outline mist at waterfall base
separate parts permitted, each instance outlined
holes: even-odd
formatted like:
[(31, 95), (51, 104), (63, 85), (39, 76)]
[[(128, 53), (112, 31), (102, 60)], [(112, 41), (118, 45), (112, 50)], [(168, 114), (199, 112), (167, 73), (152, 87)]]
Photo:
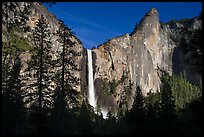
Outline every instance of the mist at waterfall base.
[[(92, 50), (87, 49), (88, 59), (88, 91), (89, 89), (88, 95), (88, 99), (89, 103), (94, 109), (94, 111), (96, 111), (97, 101), (95, 97), (94, 83), (93, 76), (93, 71), (92, 56)], [(101, 110), (103, 117), (103, 118), (107, 118), (107, 110), (101, 109)]]

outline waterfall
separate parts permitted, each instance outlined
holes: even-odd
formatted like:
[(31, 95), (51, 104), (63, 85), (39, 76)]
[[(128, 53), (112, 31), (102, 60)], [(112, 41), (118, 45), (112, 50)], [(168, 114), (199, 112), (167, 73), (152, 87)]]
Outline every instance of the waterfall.
[(93, 72), (92, 57), (92, 50), (87, 49), (88, 57), (88, 89), (89, 91), (88, 96), (89, 104), (93, 107), (94, 107), (95, 110), (96, 108), (96, 101), (95, 96), (94, 85), (93, 76)]
[[(89, 89), (88, 96), (89, 104), (93, 107), (95, 112), (97, 111), (95, 111), (96, 109), (96, 101), (97, 103), (95, 96), (94, 84), (93, 75), (93, 71), (92, 56), (92, 50), (87, 49), (88, 59), (88, 91)], [(101, 109), (102, 114), (104, 119), (108, 118), (107, 117), (107, 111), (108, 113), (107, 109)]]

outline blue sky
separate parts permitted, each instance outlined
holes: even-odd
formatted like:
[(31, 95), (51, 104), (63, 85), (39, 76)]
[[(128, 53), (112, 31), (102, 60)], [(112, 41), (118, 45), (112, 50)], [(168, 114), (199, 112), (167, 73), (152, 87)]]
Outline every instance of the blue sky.
[(109, 39), (122, 35), (126, 33), (131, 33), (134, 28), (136, 23), (138, 23), (142, 18), (151, 8), (155, 8), (158, 10), (160, 17), (160, 21), (166, 22), (172, 19), (176, 19), (189, 18), (197, 16), (201, 13), (202, 9), (202, 2), (58, 2), (51, 7), (46, 6), (50, 12), (52, 12), (59, 19), (63, 20), (67, 26), (71, 28), (75, 34), (82, 42), (85, 48), (89, 48), (96, 47)]

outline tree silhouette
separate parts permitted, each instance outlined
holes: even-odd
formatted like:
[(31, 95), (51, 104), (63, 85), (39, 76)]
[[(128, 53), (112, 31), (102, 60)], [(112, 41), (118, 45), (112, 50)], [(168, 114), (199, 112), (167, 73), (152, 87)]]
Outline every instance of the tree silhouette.
[(21, 89), (22, 85), (21, 83), (20, 76), (21, 63), (20, 58), (16, 58), (15, 61), (14, 65), (11, 71), (11, 76), (9, 80), (7, 81), (8, 83), (8, 87), (3, 91), (2, 96), (2, 115), (3, 119), (2, 126), (2, 133), (5, 134), (23, 134), (23, 130), (25, 122), (26, 114), (23, 99), (23, 93)]
[(91, 120), (89, 111), (86, 104), (84, 100), (83, 101), (80, 111), (78, 118), (76, 130), (76, 134), (83, 135), (81, 134), (85, 135), (89, 135), (93, 134), (92, 127), (92, 122)]
[(54, 106), (53, 119), (56, 123), (57, 124), (57, 128), (55, 128), (56, 132), (60, 134), (64, 134), (65, 132), (65, 128), (66, 124), (68, 126), (72, 125), (70, 121), (65, 121), (65, 119), (70, 119), (66, 117), (68, 116), (66, 115), (72, 115), (70, 108), (75, 109), (75, 107), (78, 107), (80, 103), (79, 100), (80, 95), (78, 91), (75, 89), (79, 83), (79, 79), (73, 74), (73, 71), (79, 71), (78, 66), (75, 61), (75, 57), (76, 58), (81, 55), (80, 54), (80, 53), (75, 51), (73, 48), (76, 43), (72, 38), (73, 38), (73, 33), (70, 28), (69, 28), (65, 25), (63, 21), (59, 20), (59, 29), (56, 34), (58, 37), (59, 47), (57, 53), (57, 57), (58, 56), (56, 60), (53, 60), (54, 64), (57, 69), (56, 73), (55, 74), (55, 82), (57, 86), (57, 88), (54, 97)]
[(168, 76), (163, 76), (162, 81), (163, 84), (161, 96), (161, 103), (162, 115), (163, 117), (168, 119), (169, 117), (170, 119), (173, 118), (175, 115), (175, 103), (172, 93), (171, 87), (169, 83), (169, 79)]
[(51, 65), (52, 58), (51, 53), (52, 55), (51, 46), (50, 35), (50, 31), (47, 23), (45, 18), (41, 15), (33, 31), (33, 39), (35, 46), (31, 51), (31, 58), (28, 63), (28, 67), (27, 69), (29, 76), (27, 77), (31, 76), (32, 82), (28, 83), (27, 82), (27, 86), (26, 90), (29, 91), (27, 90), (33, 91), (28, 93), (28, 97), (32, 100), (28, 103), (31, 103), (32, 107), (31, 108), (31, 112), (32, 114), (37, 116), (33, 116), (35, 120), (36, 120), (38, 133), (46, 132), (42, 130), (45, 125), (46, 109), (50, 106), (51, 90), (50, 84), (53, 76), (52, 75), (53, 73), (51, 72), (52, 64)]
[(59, 35), (58, 41), (62, 50), (63, 51), (59, 51), (60, 56), (59, 57), (56, 61), (56, 65), (54, 66), (61, 67), (58, 72), (61, 78), (61, 82), (57, 82), (60, 84), (62, 97), (68, 102), (68, 105), (73, 106), (77, 105), (79, 102), (77, 101), (77, 97), (79, 96), (78, 92), (76, 90), (77, 85), (78, 87), (79, 82), (79, 78), (74, 75), (73, 72), (75, 71), (79, 71), (79, 69), (77, 63), (75, 62), (77, 57), (78, 57), (82, 54), (73, 49), (76, 44), (76, 42), (71, 39), (74, 37), (73, 33), (70, 28), (69, 28), (65, 25), (63, 21), (60, 20), (59, 24), (60, 26), (59, 30), (57, 32), (58, 37)]
[(145, 120), (146, 110), (146, 108), (144, 98), (143, 94), (142, 96), (142, 91), (140, 87), (138, 86), (137, 85), (135, 94), (134, 99), (134, 101), (132, 107), (132, 109), (126, 114), (127, 116), (127, 120), (129, 124), (130, 122), (130, 129), (133, 134), (137, 132), (138, 132), (139, 135), (141, 124), (142, 126)]
[(164, 74), (161, 79), (162, 80), (161, 93), (161, 101), (160, 106), (161, 104), (160, 117), (160, 121), (159, 119), (160, 127), (159, 125), (160, 130), (160, 134), (173, 134), (173, 131), (176, 129), (175, 122), (177, 119), (175, 104), (175, 101), (172, 94), (172, 90), (170, 84), (169, 85), (169, 80), (170, 80), (168, 75), (166, 74)]
[(16, 2), (2, 2), (2, 25), (4, 29), (2, 29), (2, 33), (5, 37), (4, 41), (2, 38), (2, 114), (3, 120), (1, 129), (3, 134), (24, 134), (26, 128), (25, 124), (26, 120), (26, 110), (24, 106), (24, 101), (23, 101), (25, 93), (23, 93), (22, 88), (22, 78), (20, 74), (21, 67), (21, 61), (20, 56), (26, 49), (25, 47), (29, 45), (27, 39), (22, 36), (22, 33), (29, 32), (29, 27), (27, 23), (29, 14), (30, 12), (29, 8), (31, 3), (23, 4), (20, 8), (20, 3)]

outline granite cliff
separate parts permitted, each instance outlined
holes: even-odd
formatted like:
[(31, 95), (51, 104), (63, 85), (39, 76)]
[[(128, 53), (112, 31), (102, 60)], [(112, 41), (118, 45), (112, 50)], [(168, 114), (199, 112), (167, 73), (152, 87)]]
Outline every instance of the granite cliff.
[[(179, 30), (180, 28), (185, 26), (178, 22), (167, 24), (160, 23), (159, 18), (159, 14), (157, 10), (153, 8), (143, 17), (139, 24), (133, 31), (131, 34), (125, 34), (121, 36), (111, 39), (98, 47), (99, 48), (93, 49), (95, 73), (94, 72), (95, 86), (99, 105), (106, 109), (111, 109), (115, 110), (125, 102), (130, 109), (133, 102), (133, 98), (136, 88), (136, 86), (140, 86), (144, 95), (147, 95), (148, 92), (153, 92), (160, 91), (160, 86), (161, 82), (160, 78), (161, 74), (161, 71), (167, 72), (170, 75), (175, 72), (178, 73), (185, 71), (188, 79), (192, 82), (199, 83), (202, 79), (201, 73), (192, 71), (192, 68), (189, 62), (192, 58), (191, 54), (190, 56), (191, 50), (187, 53), (182, 52), (182, 50), (179, 45), (180, 44), (180, 40), (179, 36), (183, 35)], [(186, 20), (183, 24), (191, 24), (185, 27), (188, 30), (201, 28), (202, 21), (197, 18)], [(130, 88), (129, 92), (126, 91), (127, 88)], [(186, 37), (190, 37), (189, 35)]]

